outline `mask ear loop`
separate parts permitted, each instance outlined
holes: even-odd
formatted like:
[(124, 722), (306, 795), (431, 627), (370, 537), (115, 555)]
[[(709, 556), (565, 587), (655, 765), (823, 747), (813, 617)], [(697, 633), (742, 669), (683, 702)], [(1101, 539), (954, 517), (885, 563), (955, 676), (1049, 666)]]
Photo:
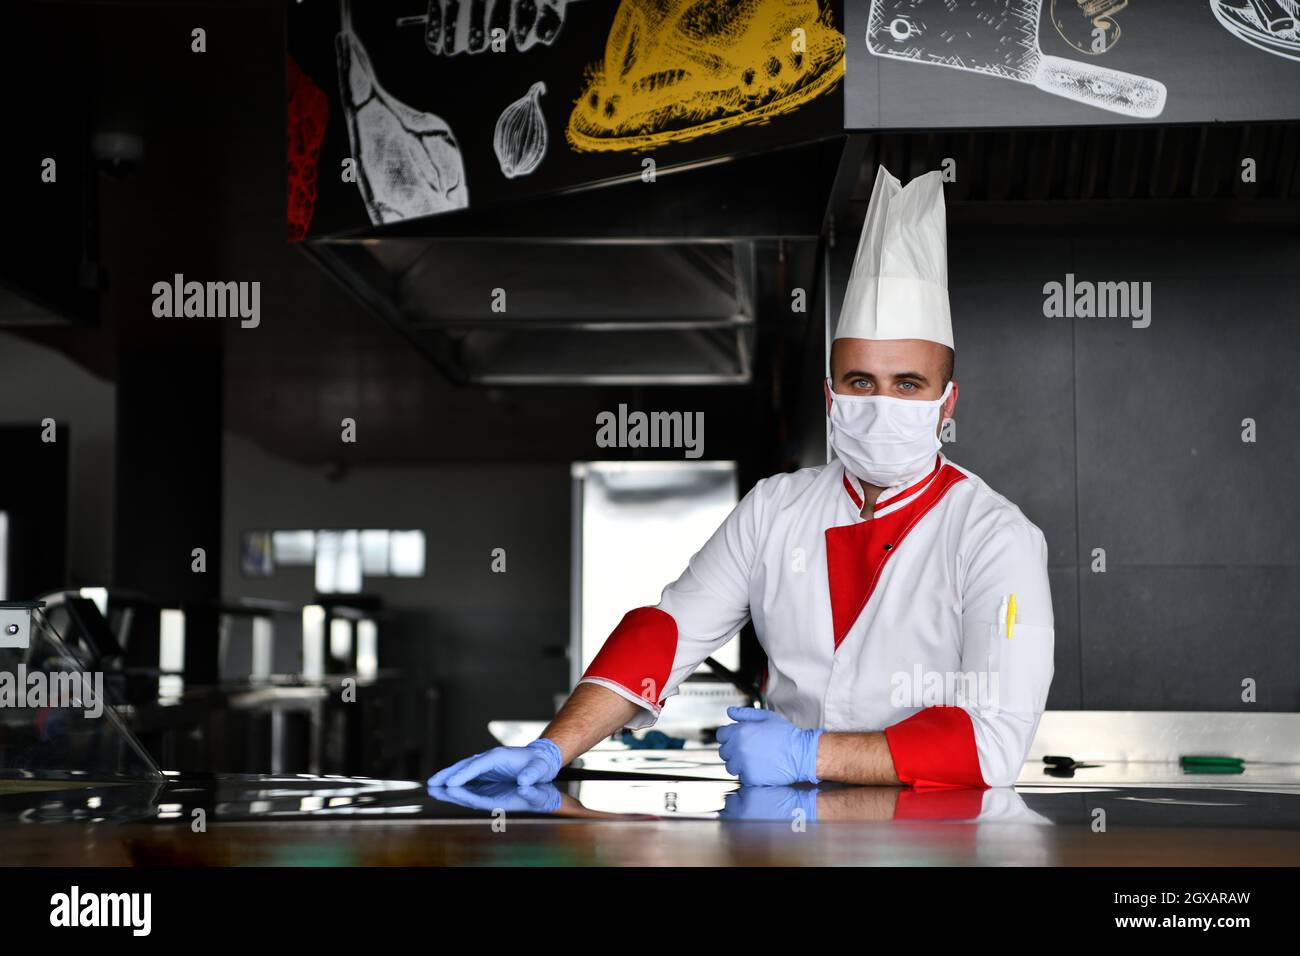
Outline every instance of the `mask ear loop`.
[(946, 385), (944, 391), (939, 400), (940, 424), (941, 430), (944, 423), (952, 420), (952, 416), (944, 416), (943, 407), (951, 393), (954, 382), (950, 379)]
[(832, 402), (829, 378), (825, 378), (823, 383), (824, 389), (826, 408), (826, 413), (829, 417), (831, 410)]

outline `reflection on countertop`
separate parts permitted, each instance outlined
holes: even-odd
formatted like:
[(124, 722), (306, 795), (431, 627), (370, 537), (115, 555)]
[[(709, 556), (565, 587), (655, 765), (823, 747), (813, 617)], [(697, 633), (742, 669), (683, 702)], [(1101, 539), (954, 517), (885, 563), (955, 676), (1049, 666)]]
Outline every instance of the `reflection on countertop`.
[(76, 774), (0, 779), (0, 862), (10, 865), (305, 865), (613, 864), (736, 865), (748, 864), (1029, 865), (1116, 863), (1123, 865), (1271, 865), (1300, 863), (1300, 788), (1263, 789), (1218, 782), (1200, 788), (1111, 786), (1065, 782), (1022, 788), (920, 790), (892, 787), (739, 787), (734, 780), (586, 779), (580, 770), (557, 783), (521, 790), (507, 783), (428, 792), (423, 782), (312, 775), (169, 775), (164, 781), (94, 780)]
[(120, 779), (100, 780), (73, 773), (0, 777), (0, 822), (187, 822), (199, 808), (211, 822), (355, 819), (470, 820), (500, 813), (580, 819), (806, 821), (1027, 823), (1037, 825), (1088, 825), (1097, 807), (1108, 808), (1114, 822), (1149, 825), (1300, 828), (1300, 788), (1238, 787), (1227, 782), (1190, 790), (1186, 786), (1120, 787), (1057, 781), (1049, 785), (983, 789), (922, 789), (836, 785), (777, 787), (740, 787), (736, 781), (653, 779), (570, 779), (525, 789), (502, 783), (476, 783), (467, 787), (427, 789), (423, 782), (320, 775), (178, 774), (161, 781)]

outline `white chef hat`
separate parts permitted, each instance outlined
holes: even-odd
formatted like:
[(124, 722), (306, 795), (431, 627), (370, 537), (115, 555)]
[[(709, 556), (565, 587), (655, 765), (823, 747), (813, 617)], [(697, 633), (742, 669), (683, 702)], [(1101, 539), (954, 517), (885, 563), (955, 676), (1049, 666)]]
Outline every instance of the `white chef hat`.
[(946, 264), (946, 221), (941, 172), (933, 170), (914, 179), (905, 187), (882, 166), (878, 170), (834, 338), (891, 339), (922, 339), (953, 347)]

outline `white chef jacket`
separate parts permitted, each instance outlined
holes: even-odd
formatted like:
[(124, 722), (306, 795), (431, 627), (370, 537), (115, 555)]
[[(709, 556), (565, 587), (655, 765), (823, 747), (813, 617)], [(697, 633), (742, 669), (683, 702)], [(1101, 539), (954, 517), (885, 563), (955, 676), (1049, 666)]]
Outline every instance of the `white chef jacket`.
[[(1044, 708), (1053, 671), (1054, 625), (1044, 535), (1017, 508), (974, 475), (938, 454), (932, 471), (909, 485), (884, 491), (865, 519), (858, 487), (839, 461), (759, 480), (653, 607), (637, 608), (625, 615), (580, 681), (602, 685), (644, 708), (627, 725), (631, 730), (652, 725), (682, 681), (751, 619), (769, 662), (764, 688), (767, 705), (799, 727), (843, 731), (885, 731), (898, 778), (912, 785), (1009, 787), (1019, 774)], [(1009, 639), (999, 611), (1013, 594), (1017, 610)]]

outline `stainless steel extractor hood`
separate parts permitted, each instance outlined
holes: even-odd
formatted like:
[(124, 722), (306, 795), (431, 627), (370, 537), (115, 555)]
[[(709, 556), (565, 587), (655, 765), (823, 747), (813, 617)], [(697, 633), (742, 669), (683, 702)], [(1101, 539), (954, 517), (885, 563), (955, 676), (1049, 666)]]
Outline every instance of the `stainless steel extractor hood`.
[(782, 268), (793, 245), (810, 253), (819, 240), (843, 140), (830, 140), (665, 174), (652, 184), (634, 181), (540, 197), (518, 203), (435, 216), (304, 243), (306, 250), (352, 293), (401, 332), (453, 382), (490, 385), (576, 385), (745, 384), (751, 381), (757, 311), (768, 279)]

